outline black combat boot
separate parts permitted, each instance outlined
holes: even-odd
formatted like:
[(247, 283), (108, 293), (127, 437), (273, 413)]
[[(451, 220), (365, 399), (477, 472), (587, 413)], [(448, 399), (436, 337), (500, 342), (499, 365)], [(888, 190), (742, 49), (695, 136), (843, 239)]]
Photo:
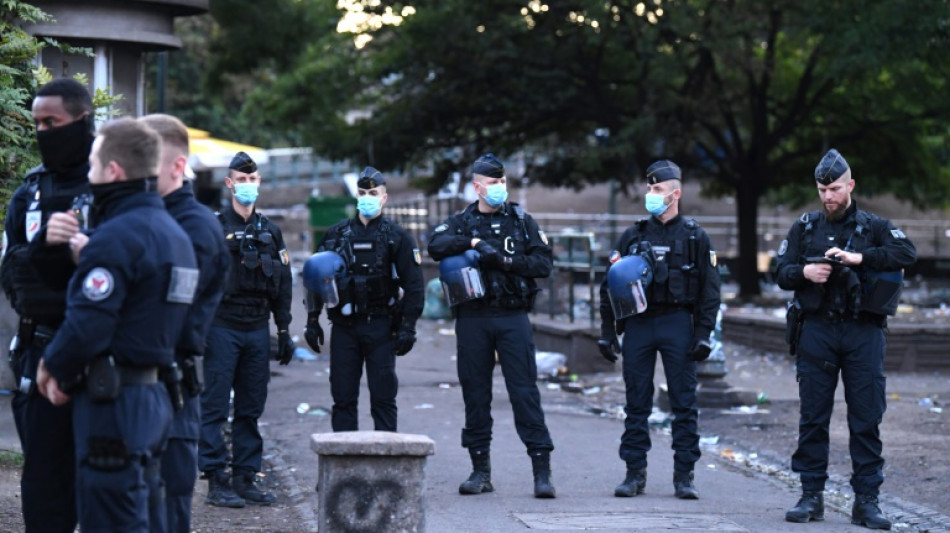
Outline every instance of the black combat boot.
[(227, 472), (223, 470), (214, 470), (207, 473), (209, 486), (206, 498), (205, 503), (213, 506), (233, 508), (243, 508), (246, 502), (231, 489), (230, 484), (230, 478)]
[(693, 483), (694, 476), (694, 472), (682, 473), (678, 473), (674, 472), (673, 482), (675, 491), (675, 497), (681, 499), (695, 500), (699, 499), (699, 494)]
[(555, 489), (551, 480), (550, 453), (547, 451), (540, 451), (530, 453), (532, 464), (534, 480), (534, 496), (537, 498), (555, 498)]
[(818, 521), (824, 520), (823, 491), (803, 491), (803, 495), (795, 506), (786, 512), (785, 520), (790, 522), (805, 523), (813, 520)]
[(276, 499), (275, 493), (261, 491), (255, 484), (256, 475), (252, 472), (236, 472), (233, 477), (232, 482), (232, 486), (236, 494), (245, 499), (248, 504), (259, 505), (271, 505)]
[(627, 470), (626, 477), (622, 483), (615, 488), (615, 497), (632, 497), (644, 493), (646, 482), (646, 468), (634, 469), (627, 465)]
[(459, 494), (479, 494), (485, 492), (492, 492), (494, 489), (491, 482), (491, 476), (490, 455), (488, 450), (483, 450), (479, 451), (469, 451), (473, 467), (473, 471), (470, 475), (468, 479), (459, 486)]
[(878, 499), (876, 496), (864, 495), (856, 495), (852, 510), (852, 524), (860, 525), (870, 529), (890, 530), (892, 525), (890, 520), (883, 514), (878, 505)]

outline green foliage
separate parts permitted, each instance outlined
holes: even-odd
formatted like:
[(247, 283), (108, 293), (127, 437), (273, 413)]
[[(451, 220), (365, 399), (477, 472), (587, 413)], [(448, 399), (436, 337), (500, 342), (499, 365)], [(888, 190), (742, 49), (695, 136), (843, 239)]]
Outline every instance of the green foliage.
[[(945, 205), (950, 195), (946, 149), (950, 55), (946, 53), (950, 4), (944, 0), (894, 0), (887, 2), (803, 0), (663, 0), (575, 0), (569, 3), (532, 0), (422, 0), (407, 2), (352, 0), (336, 4), (365, 20), (413, 9), (399, 24), (367, 24), (344, 35), (315, 23), (291, 51), (279, 43), (235, 42), (216, 75), (245, 76), (267, 72), (247, 94), (242, 113), (265, 129), (286, 131), (331, 158), (350, 157), (384, 169), (430, 167), (464, 169), (477, 154), (490, 149), (503, 156), (523, 150), (528, 160), (524, 173), (542, 183), (576, 186), (615, 178), (626, 189), (642, 186), (642, 170), (654, 159), (668, 156), (680, 162), (689, 179), (704, 179), (706, 195), (736, 195), (739, 220), (742, 293), (758, 293), (755, 264), (756, 220), (759, 201), (770, 200), (790, 205), (814, 200), (813, 167), (827, 148), (836, 147), (849, 158), (861, 193), (892, 192), (919, 205)], [(250, 35), (258, 28), (246, 12), (222, 22), (223, 35)], [(316, 21), (326, 17), (329, 2), (299, 1)], [(254, 2), (231, 0), (220, 4), (234, 10)]]

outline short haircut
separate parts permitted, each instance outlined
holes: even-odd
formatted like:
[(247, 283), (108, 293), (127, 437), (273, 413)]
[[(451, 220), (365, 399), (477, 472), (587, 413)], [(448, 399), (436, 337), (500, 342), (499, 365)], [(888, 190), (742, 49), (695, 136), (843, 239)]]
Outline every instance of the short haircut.
[(58, 78), (47, 83), (40, 87), (35, 95), (38, 97), (59, 96), (62, 100), (64, 109), (75, 119), (79, 118), (85, 112), (94, 113), (94, 106), (90, 94), (85, 86), (72, 78)]
[(187, 129), (184, 123), (176, 117), (165, 114), (156, 113), (143, 116), (139, 120), (159, 134), (165, 147), (172, 147), (180, 153), (180, 155), (188, 156), (189, 152), (189, 137)]
[(99, 161), (103, 167), (114, 161), (124, 170), (127, 180), (142, 179), (157, 175), (161, 148), (161, 137), (156, 131), (132, 118), (125, 117), (109, 121), (102, 125), (97, 132), (97, 136), (102, 138), (98, 154)]

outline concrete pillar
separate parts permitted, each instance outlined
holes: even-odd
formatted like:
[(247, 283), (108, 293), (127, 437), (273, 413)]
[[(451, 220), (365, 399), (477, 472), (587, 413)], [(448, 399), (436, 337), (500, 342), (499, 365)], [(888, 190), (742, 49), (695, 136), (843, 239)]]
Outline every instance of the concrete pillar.
[(425, 508), (424, 501), (426, 456), (435, 454), (435, 443), (427, 436), (375, 431), (312, 434), (311, 449), (318, 454), (319, 531), (366, 531), (396, 533), (420, 533), (425, 531)]

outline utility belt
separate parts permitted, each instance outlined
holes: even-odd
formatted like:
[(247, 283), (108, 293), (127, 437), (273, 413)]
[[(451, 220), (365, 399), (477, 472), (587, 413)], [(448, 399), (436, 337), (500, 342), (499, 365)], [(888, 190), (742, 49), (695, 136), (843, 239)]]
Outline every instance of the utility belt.
[(656, 304), (650, 303), (642, 314), (644, 316), (663, 315), (680, 311), (691, 311), (693, 307), (686, 305), (676, 304), (658, 303)]
[[(36, 323), (33, 319), (26, 317), (20, 319), (17, 333), (11, 341), (9, 348), (8, 361), (11, 368), (14, 372), (15, 377), (19, 378), (18, 390), (24, 394), (30, 394), (36, 390), (35, 383), (35, 370), (44, 348), (50, 343), (58, 328)], [(31, 360), (25, 361), (26, 348), (30, 348)]]
[(862, 311), (856, 313), (852, 311), (844, 311), (832, 309), (827, 309), (806, 315), (806, 317), (820, 320), (827, 323), (834, 324), (848, 322), (852, 322), (873, 324), (882, 327), (886, 327), (886, 317), (878, 314)]
[(116, 363), (114, 355), (107, 355), (95, 358), (86, 369), (84, 377), (76, 382), (67, 392), (74, 390), (84, 383), (91, 400), (95, 402), (105, 402), (115, 400), (119, 395), (123, 386), (146, 385), (156, 384), (161, 380), (166, 387), (173, 407), (176, 411), (180, 410), (184, 404), (181, 385), (181, 372), (176, 363), (165, 367), (151, 366), (140, 367)]
[[(369, 322), (373, 318), (391, 318), (397, 307), (391, 306), (374, 305), (366, 309), (360, 309), (356, 306), (349, 303), (342, 302), (335, 307), (328, 310), (328, 318), (335, 324), (343, 326), (351, 326), (361, 321)], [(356, 310), (348, 314), (344, 314), (344, 309)]]

